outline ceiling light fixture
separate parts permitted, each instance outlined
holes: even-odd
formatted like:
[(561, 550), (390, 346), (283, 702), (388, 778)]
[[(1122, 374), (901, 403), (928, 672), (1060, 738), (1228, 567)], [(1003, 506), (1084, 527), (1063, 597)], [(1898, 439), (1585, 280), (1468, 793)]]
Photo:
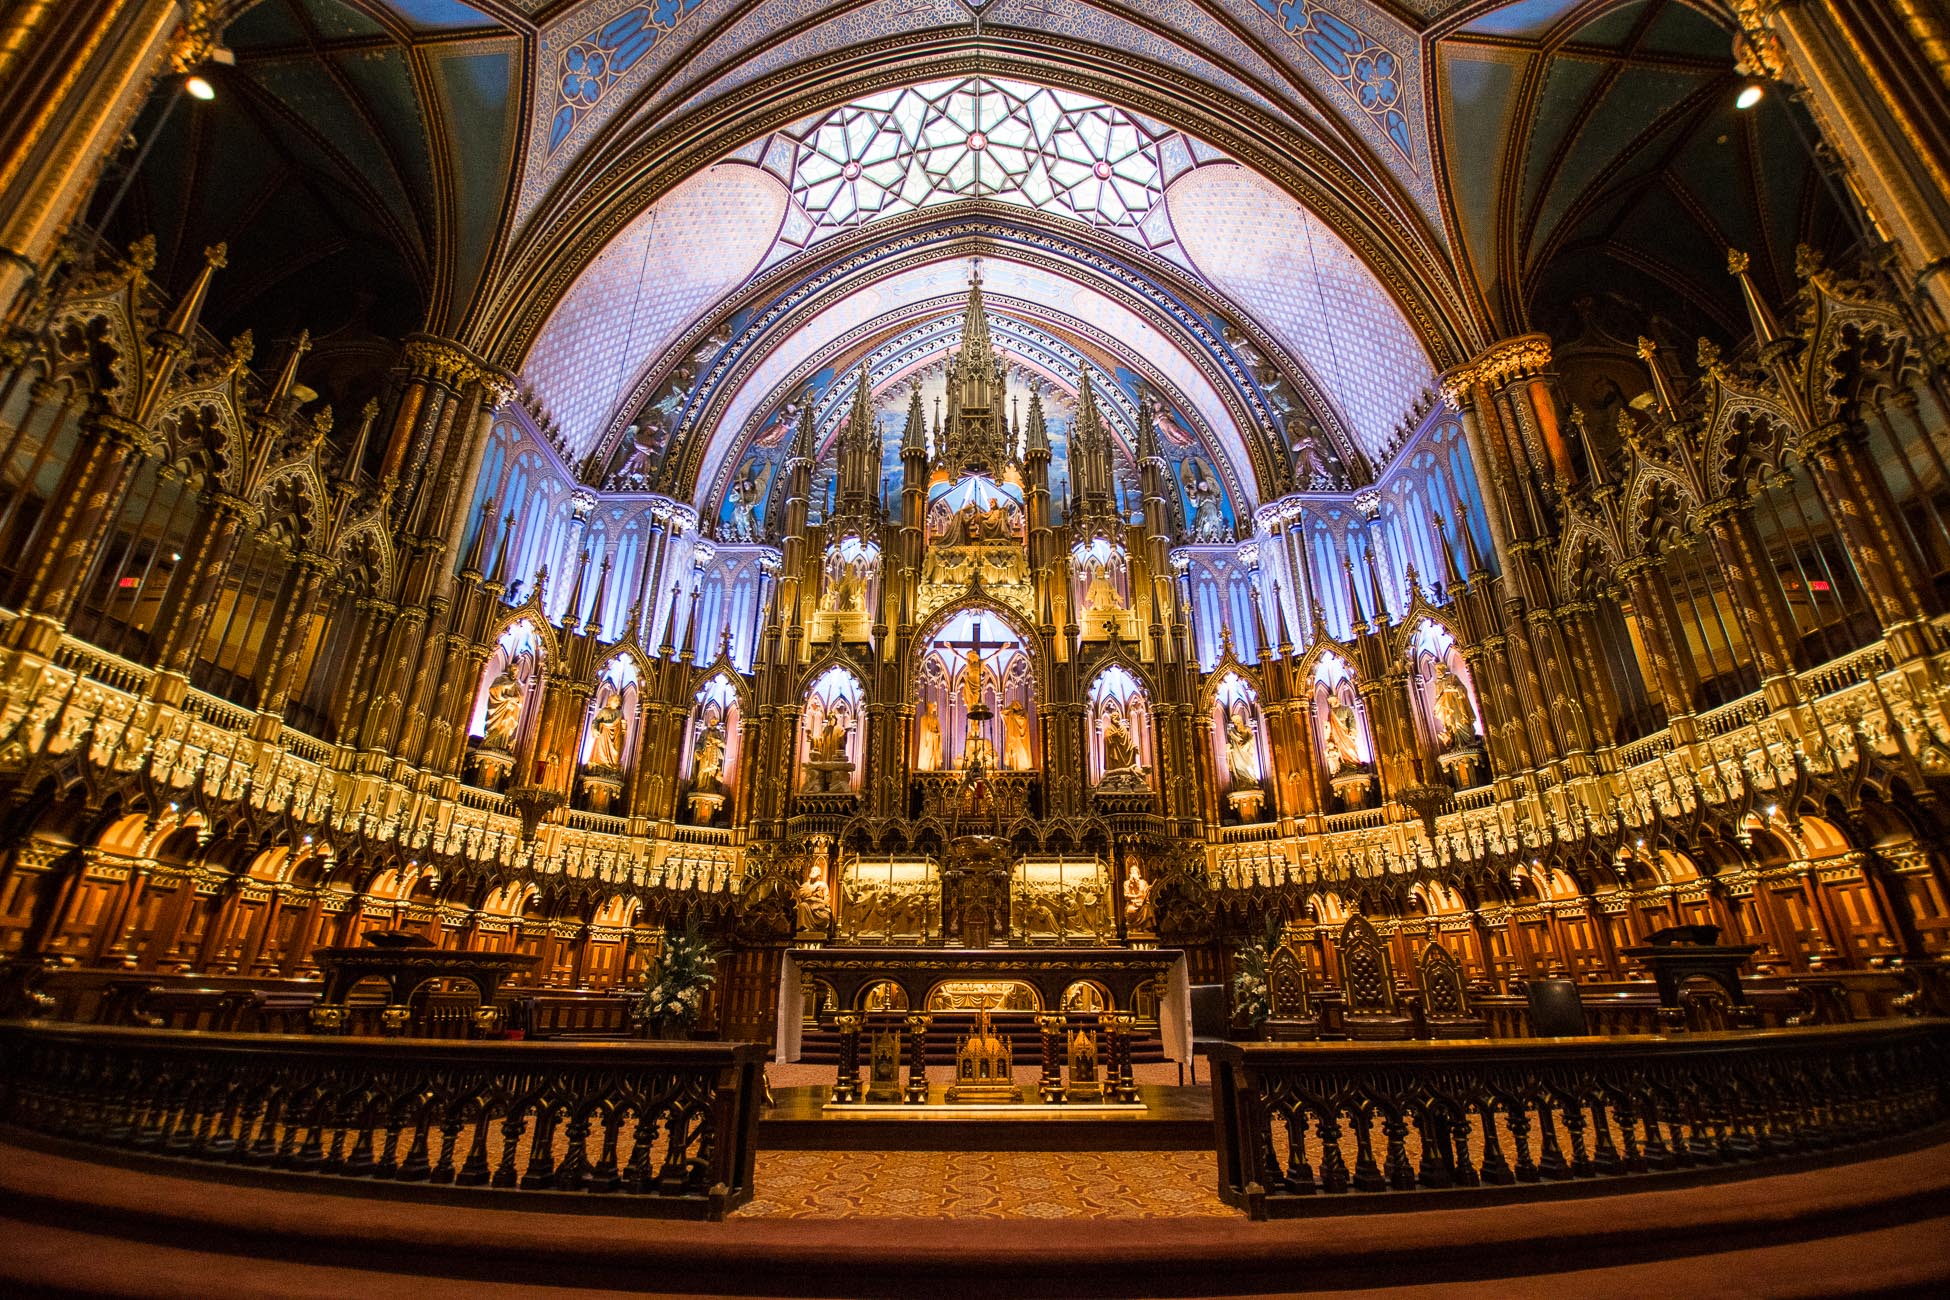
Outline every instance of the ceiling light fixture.
[(1734, 102), (1736, 109), (1743, 110), (1751, 109), (1761, 101), (1764, 96), (1764, 89), (1759, 83), (1749, 83), (1740, 90)]
[(184, 87), (191, 96), (201, 101), (207, 102), (213, 100), (216, 96), (215, 88), (207, 79), (199, 75), (193, 75), (186, 80)]

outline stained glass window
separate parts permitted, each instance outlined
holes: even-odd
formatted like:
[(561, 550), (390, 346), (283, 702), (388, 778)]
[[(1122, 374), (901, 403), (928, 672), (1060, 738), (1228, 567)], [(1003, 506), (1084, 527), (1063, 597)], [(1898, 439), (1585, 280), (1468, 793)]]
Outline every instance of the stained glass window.
[(794, 194), (819, 229), (832, 230), (938, 203), (981, 197), (1064, 214), (1100, 227), (1134, 230), (1162, 197), (1164, 182), (1158, 144), (1171, 133), (1155, 131), (1121, 109), (1066, 91), (998, 79), (970, 78), (891, 90), (841, 107), (783, 133), (798, 145), (789, 180)]

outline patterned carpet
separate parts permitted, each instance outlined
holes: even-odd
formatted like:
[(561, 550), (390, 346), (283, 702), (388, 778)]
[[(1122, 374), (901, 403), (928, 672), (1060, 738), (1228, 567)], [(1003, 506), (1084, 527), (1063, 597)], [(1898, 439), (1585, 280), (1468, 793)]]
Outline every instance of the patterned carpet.
[(733, 1215), (740, 1218), (832, 1218), (877, 1217), (1093, 1219), (1240, 1217), (1217, 1199), (1215, 1158), (1212, 1152), (1080, 1152), (760, 1151), (757, 1156), (756, 1198)]

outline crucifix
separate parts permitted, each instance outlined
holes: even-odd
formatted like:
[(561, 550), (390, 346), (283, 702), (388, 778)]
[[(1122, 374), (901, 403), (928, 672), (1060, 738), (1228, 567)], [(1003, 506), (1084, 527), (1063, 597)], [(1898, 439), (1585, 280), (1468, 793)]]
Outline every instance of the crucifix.
[(971, 636), (966, 642), (945, 642), (950, 648), (961, 648), (964, 652), (964, 663), (955, 681), (971, 720), (988, 718), (993, 714), (985, 705), (984, 682), (993, 676), (998, 697), (1001, 683), (999, 673), (987, 666), (987, 650), (999, 651), (1007, 646), (1007, 642), (985, 642), (982, 636), (982, 625), (979, 619), (973, 622)]

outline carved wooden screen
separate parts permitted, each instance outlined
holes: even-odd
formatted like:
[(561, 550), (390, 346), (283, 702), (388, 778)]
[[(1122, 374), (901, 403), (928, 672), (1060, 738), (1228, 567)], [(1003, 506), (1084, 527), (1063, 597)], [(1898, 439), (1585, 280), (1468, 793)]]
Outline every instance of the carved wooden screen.
[(1340, 936), (1340, 949), (1348, 1012), (1357, 1013), (1394, 1012), (1395, 1002), (1392, 974), (1387, 952), (1370, 922), (1363, 916), (1356, 914), (1349, 918)]

